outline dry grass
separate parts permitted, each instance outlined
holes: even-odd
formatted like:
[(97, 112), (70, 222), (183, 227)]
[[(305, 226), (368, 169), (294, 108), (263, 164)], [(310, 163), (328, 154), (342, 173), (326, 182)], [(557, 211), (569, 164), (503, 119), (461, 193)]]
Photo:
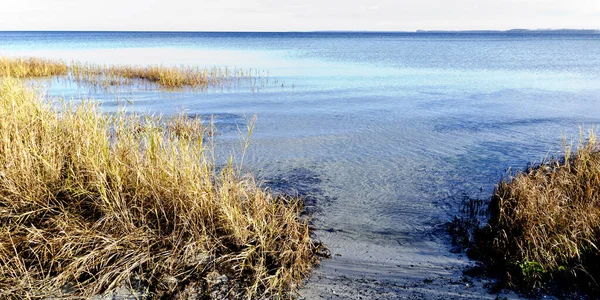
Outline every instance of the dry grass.
[(208, 128), (204, 128), (201, 119), (197, 116), (189, 116), (183, 112), (173, 117), (168, 120), (167, 127), (170, 133), (178, 137), (186, 139), (197, 139), (202, 137), (207, 134), (212, 137), (214, 130), (214, 126), (208, 126)]
[(35, 58), (16, 58), (0, 57), (0, 77), (5, 77), (7, 76), (19, 78), (44, 77), (49, 76), (63, 76), (68, 74), (69, 68), (67, 64), (62, 61), (56, 60), (50, 60)]
[(228, 279), (225, 291), (231, 297), (252, 298), (267, 295), (289, 296), (318, 262), (316, 254), (321, 246), (311, 240), (307, 223), (299, 219), (301, 204), (298, 199), (278, 197), (259, 187), (250, 176), (240, 176), (232, 164), (217, 168), (206, 137), (202, 123), (184, 118), (176, 120), (180, 131), (153, 118), (119, 114), (112, 116), (100, 114), (95, 104), (83, 101), (77, 105), (64, 103), (58, 108), (47, 103), (36, 93), (11, 79), (4, 79), (0, 84), (0, 222), (0, 299), (13, 299), (56, 297), (86, 297), (111, 291), (120, 286), (135, 286), (146, 291), (151, 298), (184, 298), (192, 294), (208, 298), (215, 285), (215, 275), (226, 275)]
[(117, 66), (90, 64), (72, 63), (71, 70), (73, 80), (79, 83), (89, 84), (104, 87), (117, 85), (131, 84), (136, 80), (157, 84), (159, 87), (169, 89), (177, 89), (185, 87), (204, 89), (211, 87), (220, 88), (231, 88), (244, 83), (254, 83), (254, 74), (251, 70), (245, 71), (241, 69), (213, 68), (188, 67), (184, 66), (176, 67), (170, 67), (157, 65), (149, 66)]
[(66, 77), (80, 84), (96, 87), (105, 88), (113, 86), (131, 85), (135, 83), (147, 83), (154, 84), (161, 88), (170, 90), (188, 87), (196, 89), (221, 88), (233, 88), (243, 85), (249, 86), (253, 91), (264, 87), (269, 79), (257, 70), (248, 70), (213, 67), (207, 68), (184, 66), (166, 66), (156, 65), (144, 66), (122, 65), (105, 65), (74, 62), (68, 64), (62, 61), (37, 58), (20, 58), (0, 57), (0, 77), (28, 78), (57, 76)]
[(600, 277), (600, 252), (598, 248), (600, 240), (600, 154), (595, 134), (590, 132), (588, 142), (581, 142), (577, 151), (571, 151), (571, 146), (565, 145), (565, 157), (561, 159), (553, 159), (514, 175), (510, 180), (501, 182), (496, 189), (490, 205), (491, 216), (487, 227), (480, 232), (479, 244), (481, 254), (490, 258), (493, 265), (506, 273), (509, 284), (524, 284), (526, 288), (539, 287), (546, 283), (560, 281), (576, 284), (593, 286)]

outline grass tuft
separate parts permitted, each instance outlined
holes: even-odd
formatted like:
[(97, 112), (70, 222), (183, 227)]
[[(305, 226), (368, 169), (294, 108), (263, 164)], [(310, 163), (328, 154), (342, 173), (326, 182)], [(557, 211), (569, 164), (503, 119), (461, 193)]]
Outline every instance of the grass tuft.
[(496, 188), (489, 207), (490, 217), (488, 224), (478, 232), (475, 246), (477, 254), (486, 259), (495, 270), (501, 272), (508, 284), (528, 290), (561, 283), (567, 287), (576, 285), (589, 291), (598, 292), (597, 282), (600, 278), (600, 191), (600, 155), (596, 135), (591, 131), (587, 142), (581, 141), (579, 148), (574, 151), (565, 143), (565, 156), (560, 159), (551, 159), (537, 166), (533, 166), (522, 172), (517, 173), (508, 180), (500, 182)]
[[(11, 299), (61, 297), (90, 297), (127, 286), (144, 291), (151, 298), (184, 298), (193, 295), (205, 297), (253, 298), (271, 295), (289, 297), (318, 261), (317, 254), (322, 246), (311, 240), (307, 222), (298, 219), (302, 204), (299, 199), (276, 196), (258, 186), (251, 176), (240, 176), (231, 163), (221, 167), (216, 166), (202, 123), (182, 117), (169, 123), (156, 118), (135, 116), (122, 113), (111, 116), (99, 113), (96, 103), (86, 101), (76, 104), (51, 105), (35, 92), (13, 79), (7, 78), (0, 82), (0, 221), (0, 299)], [(214, 292), (224, 285), (219, 295)]]
[(60, 76), (68, 74), (69, 70), (68, 65), (62, 61), (56, 60), (50, 60), (35, 58), (18, 58), (0, 57), (0, 77), (30, 78), (35, 77)]

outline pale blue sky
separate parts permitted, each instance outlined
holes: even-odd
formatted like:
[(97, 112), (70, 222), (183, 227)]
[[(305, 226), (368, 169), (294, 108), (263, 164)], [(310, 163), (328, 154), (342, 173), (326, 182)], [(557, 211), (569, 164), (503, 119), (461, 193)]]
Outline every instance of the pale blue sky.
[(207, 0), (201, 1), (181, 0), (4, 0), (0, 7), (0, 30), (162, 30), (225, 31), (301, 31), (324, 30), (377, 30), (410, 31), (419, 29), (442, 30), (493, 29), (527, 28), (531, 29), (546, 28), (575, 28), (600, 29), (600, 0), (375, 0), (368, 1), (348, 0)]

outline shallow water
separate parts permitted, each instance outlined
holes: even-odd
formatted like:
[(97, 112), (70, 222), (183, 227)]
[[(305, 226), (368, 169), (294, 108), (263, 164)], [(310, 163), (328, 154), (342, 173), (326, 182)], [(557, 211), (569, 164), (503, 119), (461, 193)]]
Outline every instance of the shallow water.
[(216, 66), (251, 68), (268, 73), (269, 83), (254, 92), (244, 86), (231, 90), (212, 89), (204, 92), (164, 92), (153, 89), (133, 88), (121, 90), (118, 94), (93, 91), (55, 80), (49, 87), (49, 94), (67, 97), (91, 97), (101, 100), (106, 111), (114, 111), (125, 101), (133, 102), (135, 110), (171, 116), (181, 110), (206, 116), (214, 114), (222, 134), (218, 137), (222, 144), (235, 146), (238, 142), (237, 126), (244, 126), (244, 116), (258, 115), (250, 151), (245, 159), (246, 167), (275, 189), (296, 189), (311, 196), (315, 201), (317, 236), (329, 245), (334, 255), (312, 276), (302, 293), (306, 298), (411, 297), (490, 297), (478, 282), (470, 283), (461, 280), (460, 268), (469, 263), (461, 254), (452, 254), (442, 226), (458, 213), (458, 205), (463, 196), (487, 198), (508, 167), (520, 168), (529, 163), (560, 152), (562, 135), (577, 140), (580, 125), (590, 128), (600, 122), (600, 35), (505, 34), (347, 33), (104, 33), (60, 32), (28, 33), (0, 32), (0, 54), (14, 56), (36, 56), (112, 64), (148, 64)]

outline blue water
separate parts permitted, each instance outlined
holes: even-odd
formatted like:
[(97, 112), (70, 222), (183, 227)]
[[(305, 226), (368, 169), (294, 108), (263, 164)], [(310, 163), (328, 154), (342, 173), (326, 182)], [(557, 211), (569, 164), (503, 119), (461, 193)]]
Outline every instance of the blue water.
[[(508, 167), (521, 168), (529, 162), (560, 153), (562, 136), (577, 141), (580, 126), (591, 128), (600, 123), (600, 34), (468, 33), (180, 33), (144, 32), (0, 32), (0, 55), (44, 57), (112, 64), (145, 64), (219, 66), (251, 68), (268, 73), (269, 83), (255, 91), (242, 87), (232, 90), (169, 92), (133, 87), (117, 93), (85, 90), (63, 82), (55, 82), (48, 86), (50, 94), (69, 98), (85, 96), (101, 100), (105, 111), (115, 111), (125, 99), (134, 103), (136, 110), (169, 116), (183, 109), (206, 116), (214, 114), (222, 129), (221, 144), (233, 148), (238, 142), (236, 127), (245, 125), (244, 116), (259, 116), (245, 166), (267, 184), (287, 182), (286, 187), (308, 192), (316, 199), (316, 222), (318, 236), (330, 245), (332, 252), (343, 255), (325, 263), (321, 275), (334, 281), (337, 270), (355, 266), (364, 266), (342, 275), (351, 278), (381, 278), (384, 269), (386, 282), (423, 282), (423, 277), (408, 274), (404, 266), (413, 261), (432, 264), (423, 275), (466, 260), (447, 251), (450, 247), (440, 230), (457, 212), (462, 195), (487, 198)], [(318, 280), (310, 284), (322, 293)]]

